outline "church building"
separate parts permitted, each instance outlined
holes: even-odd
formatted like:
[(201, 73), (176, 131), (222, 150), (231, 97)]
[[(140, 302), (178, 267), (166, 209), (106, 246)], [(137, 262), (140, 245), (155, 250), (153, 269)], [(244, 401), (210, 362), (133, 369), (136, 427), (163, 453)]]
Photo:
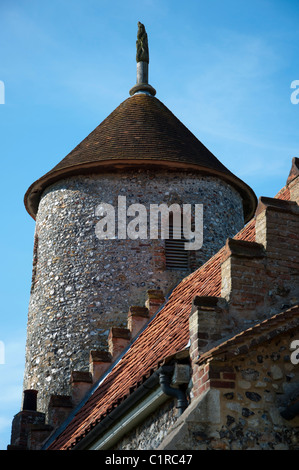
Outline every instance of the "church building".
[(137, 80), (124, 101), (58, 164), (30, 186), (25, 195), (25, 207), (35, 222), (32, 280), (29, 306), (22, 410), (13, 418), (10, 450), (196, 450), (299, 449), (299, 182), (299, 158), (293, 158), (285, 186), (275, 194), (257, 199), (253, 190), (219, 161), (156, 96), (156, 91), (149, 83), (149, 55), (147, 34), (143, 25), (138, 23), (136, 48)]

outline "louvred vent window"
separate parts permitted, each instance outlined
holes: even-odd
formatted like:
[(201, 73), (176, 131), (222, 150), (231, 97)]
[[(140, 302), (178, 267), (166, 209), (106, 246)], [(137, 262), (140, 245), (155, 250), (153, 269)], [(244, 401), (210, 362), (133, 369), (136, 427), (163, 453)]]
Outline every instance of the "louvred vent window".
[(185, 250), (185, 244), (187, 240), (184, 238), (183, 231), (183, 223), (180, 228), (174, 227), (172, 218), (170, 218), (169, 223), (169, 238), (165, 240), (165, 246), (166, 268), (168, 270), (189, 270), (189, 250)]

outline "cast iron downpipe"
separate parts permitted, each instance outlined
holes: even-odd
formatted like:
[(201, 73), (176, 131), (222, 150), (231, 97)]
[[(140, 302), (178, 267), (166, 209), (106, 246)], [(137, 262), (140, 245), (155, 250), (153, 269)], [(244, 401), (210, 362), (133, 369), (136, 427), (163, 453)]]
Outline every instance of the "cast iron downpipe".
[(159, 370), (159, 382), (162, 390), (166, 395), (177, 398), (177, 402), (178, 414), (180, 416), (188, 406), (188, 402), (186, 397), (186, 393), (182, 390), (178, 388), (175, 388), (170, 385), (173, 371), (173, 367), (169, 366), (162, 366)]

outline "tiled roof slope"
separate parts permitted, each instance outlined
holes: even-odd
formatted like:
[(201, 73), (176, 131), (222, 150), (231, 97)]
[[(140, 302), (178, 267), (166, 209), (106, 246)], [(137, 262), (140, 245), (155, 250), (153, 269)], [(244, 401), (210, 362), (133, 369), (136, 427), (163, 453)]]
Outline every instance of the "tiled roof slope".
[[(135, 389), (155, 370), (160, 366), (164, 359), (186, 348), (189, 338), (189, 318), (192, 301), (195, 296), (221, 296), (221, 261), (224, 251), (224, 247), (200, 268), (182, 280), (178, 286), (173, 290), (167, 302), (157, 314), (103, 381), (101, 384), (74, 417), (68, 425), (48, 448), (52, 450), (65, 450), (70, 449), (87, 434), (113, 409)], [(255, 242), (255, 219), (252, 219), (235, 237), (236, 239)], [(277, 198), (289, 200), (290, 196), (287, 188), (278, 194)]]
[(156, 98), (145, 94), (135, 94), (123, 102), (55, 167), (31, 185), (25, 195), (25, 205), (31, 216), (35, 217), (42, 192), (46, 187), (58, 180), (72, 175), (104, 171), (108, 168), (121, 168), (125, 166), (142, 165), (172, 168), (187, 168), (214, 175), (226, 180), (236, 188), (242, 196), (246, 221), (250, 220), (254, 213), (256, 206), (256, 198), (252, 189), (226, 168), (174, 115), (163, 103)]

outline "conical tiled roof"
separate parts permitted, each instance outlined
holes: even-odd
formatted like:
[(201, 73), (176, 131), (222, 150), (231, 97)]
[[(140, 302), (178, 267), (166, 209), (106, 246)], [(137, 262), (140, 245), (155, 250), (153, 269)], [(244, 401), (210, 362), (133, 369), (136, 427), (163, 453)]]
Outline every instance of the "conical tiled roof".
[(58, 180), (74, 175), (107, 171), (107, 169), (142, 166), (159, 168), (166, 167), (174, 169), (184, 168), (219, 177), (227, 181), (239, 191), (243, 200), (245, 220), (247, 221), (253, 216), (256, 205), (255, 192), (226, 168), (173, 114), (163, 103), (153, 96), (143, 93), (136, 93), (122, 103), (54, 168), (30, 186), (25, 196), (25, 205), (31, 216), (35, 218), (40, 198), (44, 189)]

